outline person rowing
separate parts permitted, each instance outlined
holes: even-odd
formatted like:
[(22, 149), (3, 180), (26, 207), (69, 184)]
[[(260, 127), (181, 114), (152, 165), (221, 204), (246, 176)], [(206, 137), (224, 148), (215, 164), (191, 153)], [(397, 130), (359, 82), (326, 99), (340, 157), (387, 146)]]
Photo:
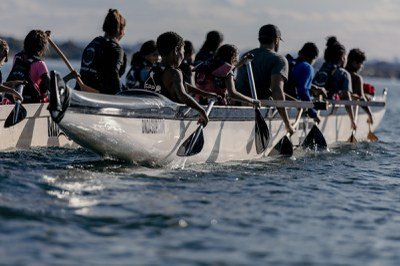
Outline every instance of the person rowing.
[[(254, 54), (254, 58), (252, 62), (252, 69), (254, 76), (256, 92), (259, 99), (268, 99), (271, 97), (275, 100), (285, 100), (284, 89), (284, 83), (288, 78), (288, 60), (283, 56), (278, 54), (279, 46), (281, 39), (281, 34), (279, 28), (273, 24), (269, 24), (261, 27), (259, 31), (259, 39), (260, 47), (252, 50), (248, 53)], [(245, 67), (239, 67), (237, 75), (236, 87), (240, 93), (250, 97), (251, 96), (251, 92), (248, 79), (247, 70)], [(290, 135), (294, 133), (294, 129), (290, 123), (287, 112), (285, 108), (277, 108), (278, 111), (285, 125), (287, 131)]]
[(187, 89), (190, 93), (199, 94), (206, 97), (218, 98), (217, 94), (205, 92), (194, 87), (184, 83), (183, 75), (179, 67), (184, 57), (184, 40), (180, 35), (174, 32), (166, 32), (157, 37), (157, 45), (158, 51), (162, 58), (160, 63), (152, 69), (150, 76), (144, 85), (145, 89), (159, 93), (165, 96), (175, 102), (184, 104), (198, 111), (200, 115), (199, 122), (206, 126), (209, 120), (206, 112), (200, 104), (192, 97), (188, 94)]
[[(335, 36), (331, 36), (327, 38), (326, 48), (324, 54), (324, 59), (325, 61), (314, 77), (313, 82), (316, 86), (324, 87), (327, 91), (329, 99), (351, 100), (352, 86), (350, 73), (344, 68), (347, 59), (345, 47), (337, 40)], [(345, 107), (350, 119), (352, 129), (356, 130), (357, 127), (354, 114), (351, 106), (345, 106)]]
[[(236, 46), (230, 44), (226, 44), (217, 49), (215, 56), (203, 64), (199, 65), (195, 70), (196, 74), (196, 84), (199, 88), (209, 92), (213, 92), (221, 96), (221, 100), (217, 103), (220, 105), (230, 105), (234, 100), (258, 107), (261, 107), (260, 101), (246, 96), (240, 93), (236, 90), (234, 76), (234, 71), (239, 62), (239, 51)], [(204, 99), (200, 99), (200, 103), (204, 103)]]
[[(109, 9), (104, 21), (103, 26), (104, 36), (99, 36), (93, 39), (85, 48), (82, 55), (80, 73), (83, 83), (103, 94), (115, 94), (121, 91), (122, 87), (120, 77), (125, 73), (127, 59), (124, 51), (119, 44), (119, 42), (125, 34), (125, 30), (126, 20), (117, 9)], [(80, 89), (79, 85), (77, 84), (76, 89)]]

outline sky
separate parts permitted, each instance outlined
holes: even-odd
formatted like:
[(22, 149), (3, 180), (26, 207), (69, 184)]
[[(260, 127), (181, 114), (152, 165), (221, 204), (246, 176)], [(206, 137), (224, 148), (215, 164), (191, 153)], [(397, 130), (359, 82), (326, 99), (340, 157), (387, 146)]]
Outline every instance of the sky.
[(284, 41), (280, 47), (280, 54), (290, 53), (294, 56), (304, 43), (310, 41), (316, 43), (322, 56), (327, 36), (334, 35), (348, 49), (359, 48), (365, 51), (368, 59), (392, 61), (400, 59), (400, 0), (394, 0), (274, 0), (109, 0), (0, 0), (0, 34), (23, 39), (31, 29), (51, 30), (53, 40), (58, 41), (74, 40), (88, 42), (95, 37), (103, 34), (101, 29), (104, 18), (109, 8), (118, 8), (127, 21), (126, 34), (120, 43), (124, 45), (134, 44), (157, 38), (161, 33), (172, 30), (178, 33), (185, 39), (192, 41), (196, 49), (200, 48), (209, 30), (220, 30), (224, 35), (224, 43), (235, 44), (242, 52), (258, 46), (258, 31), (261, 26), (267, 24), (275, 24), (280, 28)]

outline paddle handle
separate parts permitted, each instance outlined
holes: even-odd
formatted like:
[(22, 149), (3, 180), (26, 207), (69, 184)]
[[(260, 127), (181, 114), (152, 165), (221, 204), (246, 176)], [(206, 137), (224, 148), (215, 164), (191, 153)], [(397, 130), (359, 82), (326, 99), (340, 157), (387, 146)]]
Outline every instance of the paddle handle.
[[(50, 37), (51, 32), (50, 31), (46, 31), (46, 33), (48, 37), (48, 41), (53, 48), (61, 58), (67, 66), (70, 71), (72, 72), (76, 72), (75, 70), (69, 61), (64, 54), (59, 48), (57, 45)], [(84, 84), (79, 75), (78, 77), (77, 75), (76, 80), (78, 84), (81, 88), (82, 90), (90, 92), (94, 92), (98, 93), (99, 91)]]
[(254, 79), (254, 77), (251, 64), (252, 58), (251, 59), (249, 58), (247, 62), (245, 64), (247, 69), (247, 73), (250, 86), (252, 97), (253, 99), (257, 100), (257, 96), (255, 84)]
[[(16, 124), (18, 120), (19, 111), (21, 102), (21, 100), (17, 99), (15, 103), (14, 110), (13, 124)], [(22, 95), (24, 87), (24, 85), (18, 85), (16, 91), (17, 89), (17, 92), (21, 95)]]

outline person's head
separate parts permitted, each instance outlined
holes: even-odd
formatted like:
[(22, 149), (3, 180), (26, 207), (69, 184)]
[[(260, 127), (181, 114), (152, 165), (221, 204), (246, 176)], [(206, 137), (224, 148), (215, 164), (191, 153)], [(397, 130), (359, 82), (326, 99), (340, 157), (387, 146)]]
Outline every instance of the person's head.
[(362, 67), (366, 59), (365, 53), (361, 50), (357, 48), (353, 48), (355, 49), (351, 49), (348, 55), (347, 60), (347, 66), (351, 69), (355, 71), (359, 71)]
[(279, 43), (282, 39), (281, 37), (281, 33), (279, 29), (276, 25), (268, 24), (263, 26), (259, 29), (259, 35), (258, 39), (261, 45), (266, 45), (271, 46), (271, 44), (276, 52), (279, 50)]
[(192, 42), (185, 40), (184, 43), (184, 57), (190, 64), (193, 60), (193, 59), (195, 52)]
[(302, 58), (311, 64), (313, 64), (315, 60), (318, 56), (319, 52), (319, 50), (315, 43), (310, 42), (306, 42), (298, 53)]
[(238, 48), (234, 45), (228, 44), (224, 44), (226, 45), (223, 45), (219, 48), (218, 49), (214, 57), (218, 60), (222, 60), (224, 62), (228, 63), (232, 65), (236, 65), (238, 62), (239, 56), (239, 52)]
[(46, 33), (45, 35), (45, 32), (41, 30), (31, 30), (25, 38), (24, 41), (24, 50), (28, 55), (35, 56), (40, 56), (40, 57), (44, 55), (48, 49), (48, 37)]
[(6, 41), (0, 39), (0, 66), (1, 66), (6, 62), (8, 61), (9, 47)]
[(326, 48), (324, 54), (324, 60), (328, 63), (337, 64), (341, 66), (345, 65), (346, 61), (346, 50), (344, 46), (339, 42), (335, 36), (331, 36), (327, 38)]
[(154, 40), (150, 40), (143, 43), (140, 49), (140, 53), (143, 57), (144, 58), (151, 63), (154, 64), (159, 60), (159, 55), (156, 44)]
[(103, 25), (103, 31), (108, 35), (113, 38), (115, 38), (118, 40), (123, 39), (121, 38), (125, 35), (125, 31), (126, 21), (125, 19), (117, 9), (109, 9), (109, 10), (105, 18)]
[(174, 32), (170, 31), (171, 32), (166, 32), (160, 35), (157, 39), (157, 46), (159, 54), (161, 55), (164, 60), (168, 57), (170, 63), (174, 65), (172, 66), (178, 67), (181, 63), (183, 59), (184, 55), (184, 41), (182, 37), (178, 34)]
[(219, 47), (223, 41), (223, 34), (220, 32), (215, 30), (207, 33), (205, 42), (204, 43), (201, 49), (202, 50), (206, 51), (210, 51), (215, 52)]

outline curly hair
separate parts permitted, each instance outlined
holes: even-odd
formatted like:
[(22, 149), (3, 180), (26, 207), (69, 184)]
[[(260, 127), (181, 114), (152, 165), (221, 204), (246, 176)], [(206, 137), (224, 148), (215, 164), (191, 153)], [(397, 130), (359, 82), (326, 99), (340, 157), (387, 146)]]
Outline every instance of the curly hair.
[(236, 58), (239, 56), (239, 52), (237, 47), (234, 45), (228, 44), (224, 44), (226, 45), (223, 45), (219, 48), (218, 49), (215, 55), (215, 58), (221, 60), (230, 64), (232, 64), (235, 58)]
[(366, 60), (366, 56), (364, 52), (361, 50), (357, 48), (353, 48), (355, 49), (351, 49), (348, 55), (348, 62), (353, 62), (362, 63)]
[(42, 56), (47, 52), (48, 48), (48, 37), (43, 30), (31, 30), (25, 38), (24, 43), (24, 50), (28, 55), (35, 56)]
[(157, 45), (158, 51), (161, 56), (165, 56), (175, 49), (175, 47), (180, 47), (184, 46), (184, 41), (182, 37), (178, 34), (174, 32), (170, 31), (171, 32), (166, 32), (160, 35), (157, 39)]

